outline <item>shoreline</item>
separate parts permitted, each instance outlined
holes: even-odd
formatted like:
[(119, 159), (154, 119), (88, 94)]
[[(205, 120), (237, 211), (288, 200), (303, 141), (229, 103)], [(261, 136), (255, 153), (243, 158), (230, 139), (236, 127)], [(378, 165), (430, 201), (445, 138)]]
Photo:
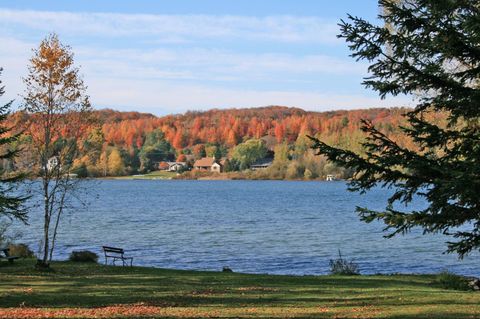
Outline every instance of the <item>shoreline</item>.
[(213, 181), (217, 180), (222, 181), (237, 181), (235, 180), (244, 181), (287, 181), (310, 182), (346, 182), (349, 180), (341, 179), (337, 179), (332, 181), (328, 181), (324, 179), (280, 179), (258, 178), (252, 178), (230, 177), (228, 175), (210, 176), (200, 176), (195, 178), (184, 176), (174, 176), (168, 177), (152, 175), (145, 174), (143, 175), (115, 176), (99, 177), (94, 177), (86, 179), (105, 180), (188, 180)]
[(86, 179), (99, 180), (148, 180), (171, 181), (273, 181), (296, 182), (323, 182), (327, 183), (338, 182), (346, 182), (346, 180), (326, 181), (327, 180), (315, 179), (308, 180), (300, 179), (253, 179), (243, 178), (245, 179), (239, 178), (211, 178), (207, 177), (195, 178), (170, 178), (148, 177), (143, 178), (141, 177), (136, 177), (126, 176), (124, 177), (102, 177), (88, 178)]

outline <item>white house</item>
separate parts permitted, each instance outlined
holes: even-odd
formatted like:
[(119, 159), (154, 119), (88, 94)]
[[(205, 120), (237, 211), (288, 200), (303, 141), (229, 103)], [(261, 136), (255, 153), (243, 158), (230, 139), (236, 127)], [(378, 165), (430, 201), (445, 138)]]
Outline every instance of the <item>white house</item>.
[(221, 173), (222, 171), (222, 164), (221, 166), (218, 162), (214, 162), (211, 166), (210, 170), (213, 172)]
[(186, 162), (167, 162), (168, 166), (169, 164), (167, 171), (171, 172), (175, 172), (179, 171), (185, 167), (186, 166)]
[(336, 179), (334, 175), (327, 175), (326, 177), (326, 181), (335, 181)]
[(48, 171), (52, 171), (60, 168), (60, 162), (58, 157), (56, 156), (52, 156), (54, 157), (49, 158), (47, 162), (47, 169)]

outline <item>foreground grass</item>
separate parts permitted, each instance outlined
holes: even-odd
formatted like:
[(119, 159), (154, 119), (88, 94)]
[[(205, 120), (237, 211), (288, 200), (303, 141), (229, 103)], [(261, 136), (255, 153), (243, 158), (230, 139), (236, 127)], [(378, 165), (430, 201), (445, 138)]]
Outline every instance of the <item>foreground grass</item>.
[(272, 318), (480, 318), (480, 293), (443, 290), (435, 283), (435, 276), (396, 275), (392, 276), (287, 276), (253, 275), (231, 273), (180, 271), (138, 267), (128, 268), (65, 262), (54, 262), (52, 272), (42, 272), (34, 270), (32, 260), (21, 260), (12, 264), (0, 263), (0, 318), (43, 318), (47, 317), (74, 318), (154, 317), (159, 318), (251, 318), (255, 317)]

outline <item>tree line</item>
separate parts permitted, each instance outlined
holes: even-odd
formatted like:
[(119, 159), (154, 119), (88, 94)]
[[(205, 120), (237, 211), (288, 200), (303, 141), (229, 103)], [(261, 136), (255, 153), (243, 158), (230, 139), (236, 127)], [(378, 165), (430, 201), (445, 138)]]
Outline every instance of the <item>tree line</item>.
[[(257, 160), (271, 157), (274, 165), (265, 172), (252, 175), (241, 175), (244, 177), (284, 179), (315, 179), (333, 173), (342, 177), (349, 177), (348, 171), (330, 164), (324, 158), (316, 156), (309, 146), (311, 142), (305, 136), (314, 135), (336, 146), (348, 148), (353, 151), (361, 151), (360, 142), (365, 138), (361, 130), (361, 119), (368, 119), (377, 125), (380, 129), (403, 145), (407, 146), (413, 143), (400, 133), (400, 126), (406, 123), (402, 115), (409, 110), (405, 108), (384, 108), (343, 111), (319, 112), (309, 112), (296, 108), (273, 106), (263, 108), (213, 110), (202, 112), (188, 112), (184, 114), (159, 117), (150, 114), (134, 112), (121, 112), (110, 110), (97, 110), (90, 113), (91, 120), (84, 133), (73, 140), (65, 134), (60, 136), (56, 143), (73, 143), (77, 149), (72, 160), (72, 172), (81, 177), (94, 177), (117, 176), (144, 173), (158, 169), (158, 163), (169, 161), (186, 162), (191, 167), (194, 160), (204, 157), (229, 158), (224, 171), (245, 171)], [(18, 141), (23, 150), (14, 162), (3, 161), (3, 168), (12, 171), (33, 168), (31, 154), (35, 147), (36, 130), (30, 130), (22, 135)], [(27, 123), (31, 123), (33, 115), (23, 112), (17, 112), (11, 116), (10, 121), (20, 127)], [(435, 121), (441, 121), (441, 114), (435, 116)], [(36, 167), (37, 172), (41, 172), (41, 167)]]

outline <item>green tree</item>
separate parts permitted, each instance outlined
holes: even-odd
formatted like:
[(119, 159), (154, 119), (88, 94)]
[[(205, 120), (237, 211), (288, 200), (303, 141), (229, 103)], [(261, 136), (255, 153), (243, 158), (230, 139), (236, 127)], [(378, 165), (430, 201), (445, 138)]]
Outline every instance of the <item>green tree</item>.
[(296, 159), (304, 157), (308, 150), (310, 150), (311, 141), (309, 140), (307, 136), (303, 135), (299, 135), (296, 141), (295, 140), (293, 156)]
[[(402, 1), (380, 0), (380, 5), (385, 8), (382, 18), (385, 22), (384, 26), (375, 25), (360, 18), (349, 16), (349, 22), (342, 21), (340, 37), (345, 38), (356, 59), (370, 61), (370, 76), (364, 80), (364, 85), (378, 92), (382, 98), (388, 95), (417, 94), (418, 105), (405, 115), (409, 125), (400, 129), (415, 144), (415, 148), (402, 147), (368, 121), (364, 120), (362, 130), (368, 135), (363, 145), (365, 157), (353, 152), (332, 147), (315, 138), (314, 147), (335, 163), (355, 170), (355, 179), (349, 184), (350, 190), (364, 192), (378, 185), (392, 187), (395, 191), (388, 201), (385, 210), (377, 211), (366, 208), (357, 208), (361, 219), (367, 222), (378, 220), (385, 222), (388, 237), (407, 232), (414, 227), (420, 227), (427, 233), (441, 233), (452, 236), (446, 251), (457, 253), (460, 257), (480, 247), (480, 135), (480, 10), (478, 0), (446, 1), (430, 0)], [(395, 203), (409, 204), (416, 196), (424, 198), (428, 204), (426, 208), (419, 210), (401, 209)], [(443, 112), (447, 117), (447, 126), (439, 125), (427, 120), (432, 112)]]
[(228, 159), (225, 161), (224, 170), (225, 172), (229, 172), (236, 171), (240, 170), (240, 165), (237, 160), (233, 159)]
[[(22, 203), (29, 197), (14, 194), (17, 192), (18, 183), (22, 181), (25, 176), (22, 174), (8, 173), (4, 166), (0, 170), (0, 217), (6, 217), (10, 219), (15, 219), (27, 223), (27, 213)], [(10, 101), (0, 107), (0, 160), (4, 163), (12, 163), (18, 155), (19, 149), (15, 145), (20, 136), (20, 132), (15, 132), (13, 127), (9, 127), (5, 123), (10, 113), (11, 106), (14, 101)], [(4, 86), (0, 86), (0, 98), (4, 93)], [(0, 75), (4, 69), (0, 67)]]
[(145, 141), (139, 153), (140, 163), (140, 169), (143, 171), (148, 171), (153, 170), (158, 162), (165, 161), (174, 161), (176, 152), (170, 143), (166, 140), (162, 131), (157, 129), (146, 135)]
[(232, 154), (232, 158), (239, 162), (241, 169), (245, 169), (249, 168), (251, 164), (252, 164), (258, 160), (265, 158), (267, 154), (267, 149), (264, 142), (261, 140), (256, 139), (252, 139), (244, 142), (236, 146), (233, 150)]
[(216, 145), (206, 145), (205, 148), (205, 152), (207, 157), (214, 157), (218, 160), (222, 158), (222, 150), (220, 146)]
[(128, 169), (129, 174), (136, 173), (137, 173), (140, 168), (141, 164), (140, 160), (139, 155), (140, 152), (136, 146), (133, 146), (129, 151), (125, 150), (122, 152), (122, 156), (123, 156), (126, 162), (126, 165)]

